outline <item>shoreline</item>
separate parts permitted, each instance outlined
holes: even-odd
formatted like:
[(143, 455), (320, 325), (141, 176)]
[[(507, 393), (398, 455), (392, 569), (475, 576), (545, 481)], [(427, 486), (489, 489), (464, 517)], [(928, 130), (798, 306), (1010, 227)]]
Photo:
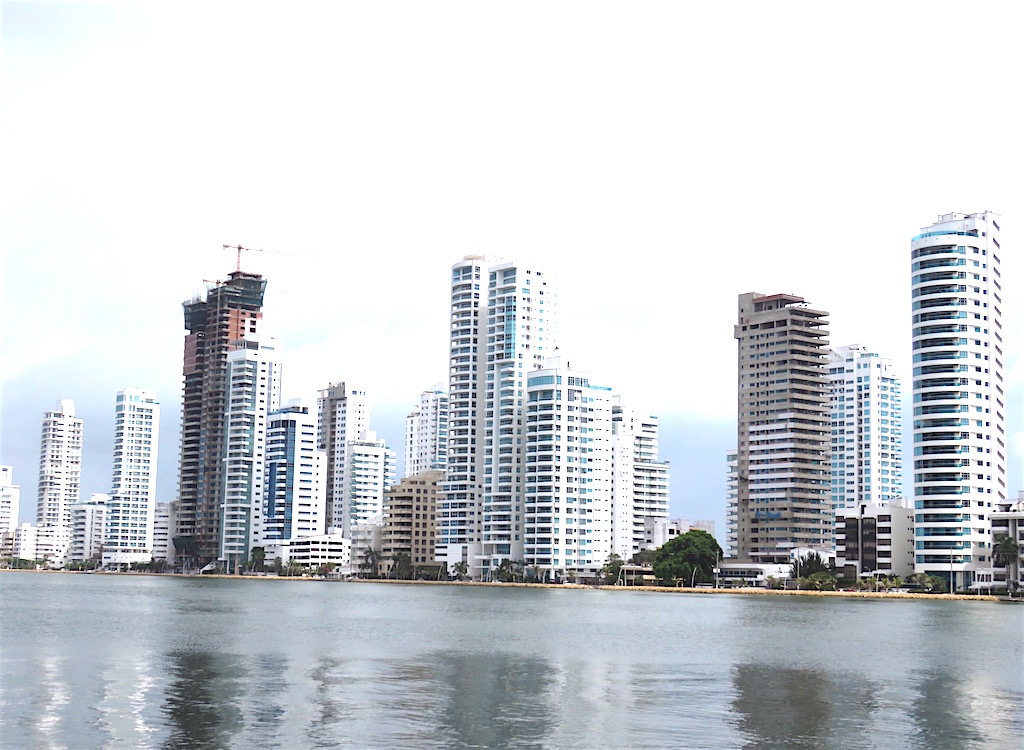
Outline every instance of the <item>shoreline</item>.
[(581, 584), (479, 582), (469, 581), (371, 579), (359, 578), (348, 580), (328, 579), (296, 576), (162, 573), (144, 572), (98, 572), (48, 570), (0, 569), (0, 573), (20, 573), (133, 577), (140, 576), (185, 579), (199, 579), (325, 583), (350, 583), (357, 584), (374, 583), (394, 585), (423, 585), (489, 587), (538, 588), (573, 590), (589, 589), (614, 592), (642, 592), (680, 594), (777, 596), (831, 597), (873, 599), (894, 599), (932, 601), (978, 601), (1024, 603), (1024, 599), (1015, 599), (1005, 596), (986, 594), (937, 594), (867, 591), (830, 591), (788, 590), (753, 588), (727, 588), (591, 585)]

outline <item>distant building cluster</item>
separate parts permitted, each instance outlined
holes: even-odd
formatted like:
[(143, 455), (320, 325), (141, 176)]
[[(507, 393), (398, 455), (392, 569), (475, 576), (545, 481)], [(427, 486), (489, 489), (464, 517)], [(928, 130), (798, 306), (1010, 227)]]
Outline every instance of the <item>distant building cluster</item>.
[[(670, 467), (659, 455), (659, 418), (571, 364), (558, 345), (558, 282), (552, 273), (533, 265), (472, 254), (451, 266), (449, 381), (426, 388), (406, 419), (403, 478), (397, 476), (396, 452), (371, 429), (367, 385), (348, 381), (327, 382), (314, 407), (294, 398), (282, 405), (282, 349), (262, 331), (266, 279), (239, 269), (184, 304), (184, 375), (177, 498), (157, 504), (155, 495), (160, 407), (153, 391), (128, 387), (117, 393), (111, 492), (80, 499), (83, 423), (67, 399), (43, 417), (36, 524), (18, 524), (20, 493), (10, 466), (0, 466), (0, 556), (58, 566), (86, 565), (243, 573), (294, 566), (342, 575), (453, 576), (487, 580), (513, 568), (526, 580), (597, 580), (613, 555), (628, 561), (693, 529), (715, 533), (712, 522), (669, 519)], [(716, 576), (728, 584), (765, 585), (814, 552), (850, 579), (928, 574), (961, 591), (1021, 586), (1024, 502), (1008, 495), (1000, 231), (996, 214), (945, 214), (911, 240), (913, 497), (906, 498), (903, 485), (903, 390), (890, 358), (859, 344), (830, 347), (828, 313), (791, 294), (741, 293), (734, 333), (738, 348), (737, 441), (726, 457), (726, 551)]]

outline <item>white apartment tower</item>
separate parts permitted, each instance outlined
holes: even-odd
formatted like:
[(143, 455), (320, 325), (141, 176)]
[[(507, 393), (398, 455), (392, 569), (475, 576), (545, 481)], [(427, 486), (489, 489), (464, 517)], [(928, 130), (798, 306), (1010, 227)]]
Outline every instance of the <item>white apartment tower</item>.
[(341, 529), (345, 538), (354, 539), (353, 533), (357, 525), (369, 522), (381, 523), (382, 519), (385, 492), (396, 482), (397, 457), (395, 452), (387, 447), (384, 439), (378, 439), (374, 431), (366, 431), (357, 439), (348, 441), (345, 448), (346, 454), (345, 484), (342, 489), (341, 502), (342, 506)]
[(489, 261), (484, 256), (468, 256), (452, 267), (449, 405), (449, 447), (446, 482), (441, 503), (437, 560), (467, 560), (472, 575), (477, 578), (504, 559), (523, 560), (523, 535), (522, 522), (523, 480), (521, 459), (526, 374), (545, 365), (545, 360), (555, 352), (557, 304), (554, 279), (541, 269), (511, 262)]
[(859, 345), (835, 347), (829, 354), (829, 373), (831, 416), (831, 501), (833, 515), (844, 509), (854, 509), (866, 504), (887, 506), (900, 503), (902, 496), (902, 416), (901, 385), (890, 360)]
[(734, 447), (726, 452), (726, 525), (727, 533), (724, 554), (725, 558), (735, 558), (737, 554), (738, 542), (738, 477), (737, 473), (738, 467), (738, 451)]
[(268, 417), (266, 459), (266, 493), (262, 541), (285, 540), (324, 535), (326, 531), (326, 487), (324, 467), (325, 461), (324, 453), (317, 449), (317, 416), (298, 400), (294, 400), (284, 407), (271, 413)]
[(528, 372), (527, 379), (522, 459), (523, 473), (523, 499), (515, 514), (515, 519), (522, 518), (521, 535), (513, 535), (512, 543), (523, 539), (523, 556), (510, 558), (522, 560), (526, 569), (541, 579), (551, 580), (558, 570), (571, 571), (581, 578), (595, 578), (612, 551), (612, 398), (609, 389), (591, 386), (585, 373), (563, 368), (554, 357), (552, 367)]
[(114, 450), (111, 491), (105, 509), (105, 526), (103, 542), (103, 566), (118, 567), (151, 561), (152, 557), (152, 541), (156, 494), (160, 405), (154, 391), (128, 387), (116, 394)]
[(613, 552), (627, 560), (646, 548), (646, 526), (649, 519), (669, 519), (669, 480), (670, 468), (668, 462), (659, 461), (658, 449), (659, 429), (657, 416), (622, 404), (621, 397), (615, 396), (612, 403), (613, 457), (612, 501), (613, 523)]
[(968, 588), (982, 569), (992, 569), (991, 513), (1007, 505), (1004, 360), (1003, 345), (1000, 227), (995, 213), (946, 213), (911, 239), (914, 442), (915, 570), (950, 580), (954, 589)]
[(738, 342), (738, 396), (736, 542), (738, 559), (759, 564), (788, 564), (792, 548), (832, 549), (833, 525), (829, 496), (830, 480), (827, 313), (810, 308), (802, 297), (786, 294), (745, 293), (739, 296), (738, 322), (733, 333)]
[(79, 500), (80, 489), (83, 431), (83, 420), (75, 416), (75, 405), (73, 400), (63, 399), (58, 402), (55, 410), (45, 413), (43, 418), (39, 473), (37, 512), (37, 527), (52, 527), (69, 530), (71, 523), (71, 505)]
[(410, 477), (425, 471), (444, 470), (447, 460), (448, 436), (448, 394), (440, 384), (422, 392), (419, 403), (407, 417), (406, 424), (405, 458), (404, 475)]
[(225, 397), (224, 481), (221, 505), (221, 540), (218, 558), (229, 573), (235, 573), (250, 556), (251, 549), (262, 537), (263, 507), (266, 488), (266, 441), (268, 414), (280, 408), (281, 368), (276, 340), (272, 339), (263, 344), (254, 336), (231, 343), (227, 358)]
[(19, 520), (20, 506), (20, 487), (13, 482), (13, 466), (2, 465), (0, 469), (0, 534), (6, 532), (13, 533), (17, 528)]
[(327, 526), (331, 528), (343, 526), (343, 489), (346, 483), (346, 446), (348, 442), (359, 438), (369, 427), (370, 413), (366, 390), (360, 386), (340, 382), (329, 384), (327, 388), (321, 390), (318, 399), (318, 448), (325, 453)]

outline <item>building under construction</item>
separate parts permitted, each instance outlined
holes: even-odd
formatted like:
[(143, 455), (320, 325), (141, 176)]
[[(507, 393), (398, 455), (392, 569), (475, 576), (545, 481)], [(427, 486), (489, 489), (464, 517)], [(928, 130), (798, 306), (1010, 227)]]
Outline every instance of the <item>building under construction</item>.
[(218, 559), (221, 530), (220, 504), (223, 492), (223, 468), (227, 356), (233, 342), (248, 337), (258, 336), (262, 325), (262, 307), (267, 281), (260, 275), (235, 270), (228, 278), (207, 289), (206, 298), (196, 297), (183, 303), (186, 334), (184, 345), (184, 388), (182, 408), (177, 520), (174, 544), (177, 558), (184, 561), (185, 567), (202, 566)]

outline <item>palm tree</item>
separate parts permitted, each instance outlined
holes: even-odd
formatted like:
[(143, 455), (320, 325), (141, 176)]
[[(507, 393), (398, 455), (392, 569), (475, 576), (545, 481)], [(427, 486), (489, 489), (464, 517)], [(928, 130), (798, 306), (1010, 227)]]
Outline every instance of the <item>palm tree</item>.
[(1017, 565), (1019, 558), (1019, 545), (1013, 537), (1006, 535), (999, 535), (993, 544), (992, 551), (993, 562), (1006, 569), (1007, 590), (1011, 592), (1016, 589), (1018, 575), (1017, 570)]
[(461, 581), (465, 581), (468, 571), (468, 566), (465, 561), (461, 561), (453, 565), (453, 572), (457, 580)]
[(379, 577), (380, 562), (381, 564), (383, 557), (381, 552), (369, 546), (363, 554), (363, 560), (360, 564), (360, 569), (366, 572), (369, 577)]

